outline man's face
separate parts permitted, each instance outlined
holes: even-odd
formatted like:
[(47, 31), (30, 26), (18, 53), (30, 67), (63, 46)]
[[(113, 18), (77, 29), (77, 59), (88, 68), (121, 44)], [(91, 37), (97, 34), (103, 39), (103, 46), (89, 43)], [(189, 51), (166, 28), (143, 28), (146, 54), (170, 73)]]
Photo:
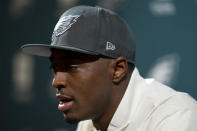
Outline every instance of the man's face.
[(112, 95), (111, 91), (112, 85), (111, 71), (109, 67), (110, 59), (102, 58), (98, 56), (87, 55), (78, 53), (68, 52), (57, 50), (53, 50), (50, 58), (53, 70), (55, 71), (54, 78), (52, 84), (58, 90), (56, 95), (59, 101), (58, 109), (64, 113), (64, 117), (67, 122), (71, 123), (75, 123), (82, 120), (89, 119), (96, 119), (100, 117), (106, 113), (109, 109), (110, 101)]

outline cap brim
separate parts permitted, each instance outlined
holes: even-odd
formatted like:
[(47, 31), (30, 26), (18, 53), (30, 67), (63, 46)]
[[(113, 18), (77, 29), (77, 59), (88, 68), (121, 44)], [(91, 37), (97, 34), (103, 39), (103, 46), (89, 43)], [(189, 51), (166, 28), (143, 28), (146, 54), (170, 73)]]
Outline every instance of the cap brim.
[(25, 45), (24, 45), (21, 47), (23, 52), (26, 53), (33, 55), (42, 56), (48, 57), (51, 56), (51, 49), (58, 49), (68, 51), (72, 51), (82, 53), (93, 55), (98, 55), (98, 53), (89, 51), (82, 49), (73, 47), (65, 46), (48, 45), (46, 44), (27, 44)]

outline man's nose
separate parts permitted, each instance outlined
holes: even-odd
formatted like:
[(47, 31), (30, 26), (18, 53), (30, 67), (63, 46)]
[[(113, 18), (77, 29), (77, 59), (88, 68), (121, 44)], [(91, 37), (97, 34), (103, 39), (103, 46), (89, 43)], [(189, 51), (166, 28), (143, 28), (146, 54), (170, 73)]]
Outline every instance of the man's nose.
[(58, 89), (58, 90), (62, 88), (65, 88), (66, 86), (66, 74), (63, 72), (56, 72), (53, 79), (52, 84), (53, 87)]

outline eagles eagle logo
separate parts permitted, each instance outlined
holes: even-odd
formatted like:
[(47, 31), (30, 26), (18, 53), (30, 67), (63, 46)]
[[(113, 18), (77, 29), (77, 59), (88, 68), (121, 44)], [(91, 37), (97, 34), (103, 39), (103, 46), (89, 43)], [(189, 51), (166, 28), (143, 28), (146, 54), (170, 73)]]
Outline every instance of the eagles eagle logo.
[(71, 28), (72, 25), (76, 22), (77, 22), (77, 20), (79, 17), (79, 15), (73, 15), (75, 16), (71, 15), (67, 15), (69, 16), (64, 16), (60, 18), (54, 29), (52, 36), (52, 40), (53, 42), (54, 38), (59, 36), (66, 32), (67, 30)]

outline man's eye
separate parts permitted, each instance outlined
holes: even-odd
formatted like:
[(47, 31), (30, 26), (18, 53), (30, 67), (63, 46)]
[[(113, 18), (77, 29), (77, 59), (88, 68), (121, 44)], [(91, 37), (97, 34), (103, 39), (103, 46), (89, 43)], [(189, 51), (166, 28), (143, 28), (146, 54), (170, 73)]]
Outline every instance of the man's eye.
[(71, 65), (69, 66), (68, 67), (69, 70), (74, 70), (78, 68), (78, 65)]
[(64, 66), (63, 64), (59, 66), (57, 66), (51, 65), (50, 68), (52, 70), (55, 72), (60, 71), (74, 71), (75, 70), (80, 66), (76, 65), (68, 65)]

